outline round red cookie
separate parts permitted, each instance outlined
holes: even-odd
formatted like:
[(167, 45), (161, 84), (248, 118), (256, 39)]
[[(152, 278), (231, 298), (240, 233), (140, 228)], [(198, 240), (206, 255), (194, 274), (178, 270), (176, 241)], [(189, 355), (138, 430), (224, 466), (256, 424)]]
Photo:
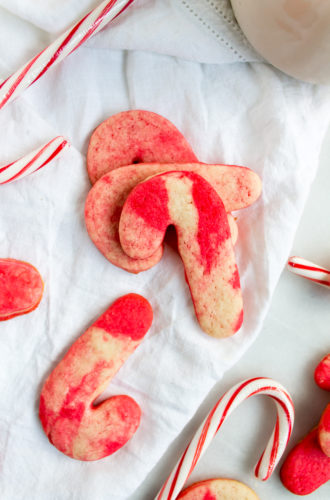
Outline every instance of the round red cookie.
[(37, 308), (42, 298), (44, 285), (41, 276), (36, 268), (29, 263), (13, 259), (0, 259), (0, 321), (5, 321), (20, 315), (26, 314)]
[(97, 127), (91, 137), (87, 154), (87, 169), (92, 185), (106, 173), (116, 168), (137, 163), (151, 163), (194, 162), (198, 161), (190, 146), (184, 137), (174, 125), (167, 119), (155, 113), (142, 110), (132, 110), (119, 113), (107, 119)]
[(253, 490), (243, 483), (236, 480), (228, 479), (222, 479), (211, 479), (194, 484), (181, 492), (177, 498), (177, 500), (259, 500), (259, 498)]

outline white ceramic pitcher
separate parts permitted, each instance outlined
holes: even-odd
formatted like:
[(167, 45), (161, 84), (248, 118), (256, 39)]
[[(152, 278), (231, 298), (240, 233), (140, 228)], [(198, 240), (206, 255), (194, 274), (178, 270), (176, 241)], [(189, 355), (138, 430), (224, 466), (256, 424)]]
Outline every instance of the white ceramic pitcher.
[(300, 79), (315, 83), (330, 84), (330, 0), (231, 0), (235, 15), (241, 28), (251, 44), (267, 61), (288, 74)]

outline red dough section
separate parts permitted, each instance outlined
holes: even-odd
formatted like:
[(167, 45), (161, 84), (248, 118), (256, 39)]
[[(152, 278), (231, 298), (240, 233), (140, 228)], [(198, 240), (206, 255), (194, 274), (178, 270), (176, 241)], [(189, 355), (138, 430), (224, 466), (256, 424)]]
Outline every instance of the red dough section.
[(318, 434), (320, 446), (324, 454), (330, 457), (330, 404), (328, 404), (321, 417), (321, 419), (318, 428)]
[(8, 320), (19, 315), (27, 314), (37, 308), (41, 300), (44, 286), (42, 279), (37, 269), (30, 264), (25, 262), (12, 259), (0, 259), (0, 321)]
[(322, 389), (330, 391), (330, 353), (323, 358), (316, 368), (314, 375), (314, 378), (317, 385)]
[(170, 216), (167, 208), (169, 200), (165, 183), (162, 177), (157, 176), (147, 182), (143, 182), (136, 187), (134, 191), (134, 196), (129, 196), (126, 208), (129, 204), (129, 209), (133, 211), (147, 223), (155, 229), (161, 231), (165, 231), (168, 224), (170, 224)]
[(182, 491), (177, 498), (177, 500), (259, 500), (259, 498), (254, 491), (244, 484), (238, 481), (230, 479), (211, 479), (196, 483)]
[(47, 379), (41, 392), (39, 414), (42, 425), (49, 440), (58, 450), (73, 458), (87, 461), (100, 459), (113, 453), (124, 445), (133, 435), (139, 426), (141, 413), (139, 405), (129, 396), (114, 396), (94, 407), (94, 402), (102, 393), (118, 370), (141, 342), (152, 323), (152, 309), (147, 300), (137, 294), (129, 294), (118, 299), (72, 346)]
[(234, 334), (241, 325), (243, 317), (242, 300), (238, 273), (232, 246), (231, 235), (226, 211), (221, 199), (209, 183), (196, 173), (175, 171), (157, 175), (136, 186), (129, 195), (122, 210), (119, 226), (119, 233), (122, 250), (131, 258), (137, 260), (149, 258), (161, 248), (167, 227), (172, 224), (175, 226), (178, 239), (178, 249), (184, 264), (187, 280), (195, 307), (197, 318), (204, 332), (216, 337), (225, 337)]
[(130, 294), (118, 299), (94, 324), (95, 327), (101, 328), (113, 336), (124, 335), (128, 336), (133, 340), (138, 340), (143, 337), (150, 327), (153, 319), (153, 312), (150, 305), (142, 296), (135, 294)]
[(139, 163), (152, 163), (193, 162), (198, 161), (190, 146), (184, 137), (172, 123), (163, 117), (155, 113), (142, 110), (133, 110), (119, 113), (111, 117), (98, 126), (92, 135), (87, 154), (87, 168), (92, 185), (106, 173), (119, 167)]
[[(202, 264), (206, 273), (210, 272), (213, 264), (217, 258), (217, 250), (222, 243), (224, 241), (230, 237), (230, 230), (227, 221), (227, 215), (224, 210), (215, 210), (218, 196), (212, 187), (207, 182), (203, 182), (203, 191), (199, 188), (196, 182), (194, 182), (192, 192), (193, 199), (198, 213), (198, 227), (197, 240), (199, 245)], [(235, 289), (240, 287), (237, 267), (235, 273)], [(215, 236), (212, 239), (212, 244), (210, 244), (210, 234)]]
[(301, 495), (305, 495), (310, 494), (330, 479), (330, 459), (322, 451), (319, 445), (317, 429), (313, 429), (302, 441), (295, 446), (289, 454), (284, 463), (281, 470), (281, 479), (285, 487), (294, 494)]

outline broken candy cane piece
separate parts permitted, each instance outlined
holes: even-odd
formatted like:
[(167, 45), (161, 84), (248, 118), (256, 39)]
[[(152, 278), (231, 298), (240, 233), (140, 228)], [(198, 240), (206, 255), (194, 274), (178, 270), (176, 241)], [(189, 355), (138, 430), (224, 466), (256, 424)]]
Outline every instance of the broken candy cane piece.
[(51, 68), (59, 63), (66, 57), (77, 49), (84, 43), (103, 28), (113, 19), (117, 17), (131, 4), (133, 0), (104, 0), (94, 9), (87, 14), (74, 25), (38, 54), (12, 75), (0, 84), (0, 109), (17, 97), (26, 89), (40, 78)]
[(196, 483), (182, 491), (177, 498), (177, 500), (259, 500), (259, 498), (252, 489), (243, 483), (236, 480), (218, 478), (216, 479), (211, 479)]
[(211, 184), (222, 200), (227, 212), (244, 208), (252, 204), (259, 196), (261, 192), (261, 181), (257, 174), (245, 167), (221, 165), (205, 165), (197, 163), (183, 164), (175, 163), (173, 164), (144, 164), (127, 166), (116, 169), (103, 176), (92, 188), (87, 197), (85, 207), (85, 220), (88, 233), (93, 242), (102, 254), (113, 264), (130, 272), (137, 273), (147, 270), (160, 261), (162, 254), (162, 248), (149, 258), (136, 260), (129, 257), (123, 252), (119, 242), (118, 228), (122, 206), (131, 190), (138, 184), (153, 175), (164, 172), (173, 171), (187, 171), (196, 172)]
[(226, 419), (236, 407), (249, 397), (256, 395), (265, 395), (271, 397), (275, 404), (277, 412), (276, 424), (266, 448), (262, 454), (255, 469), (255, 476), (262, 480), (266, 480), (270, 477), (282, 455), (285, 449), (291, 434), (294, 420), (294, 408), (291, 398), (283, 386), (274, 380), (266, 378), (252, 378), (236, 385), (225, 393), (210, 412), (199, 428), (157, 496), (154, 500), (172, 500), (176, 499), (182, 488), (197, 464)]
[(296, 256), (294, 256), (289, 258), (287, 265), (288, 269), (293, 273), (321, 285), (329, 287), (330, 285), (330, 271), (307, 260)]
[(321, 419), (318, 428), (318, 435), (320, 446), (324, 454), (328, 457), (330, 457), (330, 404), (328, 404), (321, 417)]
[(107, 172), (119, 167), (139, 163), (166, 163), (179, 162), (177, 163), (199, 162), (189, 144), (176, 127), (167, 119), (155, 113), (142, 110), (132, 110), (119, 113), (107, 119), (96, 128), (91, 137), (87, 154), (87, 169), (92, 185)]
[(44, 286), (42, 279), (37, 269), (29, 263), (12, 259), (0, 259), (0, 321), (8, 320), (19, 315), (27, 314), (37, 308), (41, 300)]
[(191, 292), (197, 318), (203, 331), (208, 334), (220, 338), (232, 335), (241, 327), (243, 316), (243, 307), (238, 270), (236, 265), (226, 211), (221, 200), (211, 185), (195, 172), (167, 172), (151, 178), (135, 187), (129, 195), (124, 205), (121, 215), (119, 229), (120, 240), (123, 251), (133, 259), (144, 259), (153, 255), (162, 245), (167, 227), (173, 224), (177, 232), (178, 249), (184, 264), (186, 278)]
[(314, 378), (317, 385), (322, 389), (330, 391), (330, 353), (325, 356), (317, 366), (314, 373)]
[(0, 184), (6, 184), (25, 177), (26, 176), (37, 171), (59, 156), (62, 151), (69, 146), (68, 142), (62, 137), (58, 136), (38, 149), (30, 153), (16, 161), (0, 168)]
[(112, 454), (124, 445), (136, 431), (139, 425), (141, 412), (139, 405), (129, 396), (114, 396), (95, 406), (93, 404), (97, 397), (102, 393), (121, 366), (141, 342), (151, 325), (153, 314), (149, 302), (140, 295), (128, 294), (115, 301), (107, 310), (73, 345), (45, 382), (41, 395), (39, 415), (43, 428), (51, 443), (60, 451), (73, 458), (81, 460), (97, 460)]
[(281, 479), (284, 486), (293, 493), (299, 495), (306, 495), (313, 492), (330, 479), (330, 458), (323, 453), (319, 445), (317, 429), (313, 429), (308, 435), (293, 448), (287, 457), (281, 469)]
[(37, 308), (42, 298), (44, 285), (41, 277), (37, 269), (30, 264), (22, 261), (11, 259), (0, 259), (0, 321), (5, 321), (20, 315), (26, 314)]

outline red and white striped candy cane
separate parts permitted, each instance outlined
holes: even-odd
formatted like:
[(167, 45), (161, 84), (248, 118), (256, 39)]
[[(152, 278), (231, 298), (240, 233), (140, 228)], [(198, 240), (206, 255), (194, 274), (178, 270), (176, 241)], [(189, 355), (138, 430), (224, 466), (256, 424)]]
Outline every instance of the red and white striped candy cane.
[[(15, 73), (0, 84), (0, 109), (17, 97), (27, 88), (47, 72), (50, 68), (62, 61), (65, 57), (69, 55), (121, 13), (134, 1), (132, 0), (104, 0), (100, 5), (90, 12), (63, 34), (49, 46), (33, 58)], [(0, 185), (8, 183), (25, 176), (43, 167), (60, 153), (68, 144), (66, 140), (62, 137), (57, 137), (43, 146), (22, 158), (10, 164), (0, 168)]]
[(288, 269), (295, 274), (305, 278), (314, 282), (321, 285), (329, 287), (330, 285), (330, 270), (317, 265), (307, 260), (296, 256), (294, 256), (289, 258), (287, 265)]
[(291, 434), (294, 420), (294, 408), (291, 398), (283, 386), (274, 380), (267, 378), (252, 378), (236, 385), (224, 394), (208, 415), (198, 430), (160, 491), (155, 500), (172, 500), (176, 499), (182, 488), (200, 459), (226, 419), (238, 405), (248, 398), (254, 395), (267, 395), (274, 400), (277, 412), (277, 418), (275, 427), (266, 448), (262, 454), (255, 468), (255, 476), (262, 480), (267, 480), (273, 472), (285, 449)]
[(0, 167), (0, 185), (9, 183), (26, 176), (42, 168), (55, 158), (68, 146), (68, 142), (62, 137), (58, 136), (43, 146), (18, 160), (3, 167)]
[(59, 37), (49, 46), (34, 57), (20, 69), (4, 81), (0, 86), (0, 109), (17, 97), (27, 88), (41, 77), (52, 67), (60, 62), (108, 24), (112, 20), (123, 12), (134, 0), (104, 0), (100, 5), (86, 15), (71, 28)]

